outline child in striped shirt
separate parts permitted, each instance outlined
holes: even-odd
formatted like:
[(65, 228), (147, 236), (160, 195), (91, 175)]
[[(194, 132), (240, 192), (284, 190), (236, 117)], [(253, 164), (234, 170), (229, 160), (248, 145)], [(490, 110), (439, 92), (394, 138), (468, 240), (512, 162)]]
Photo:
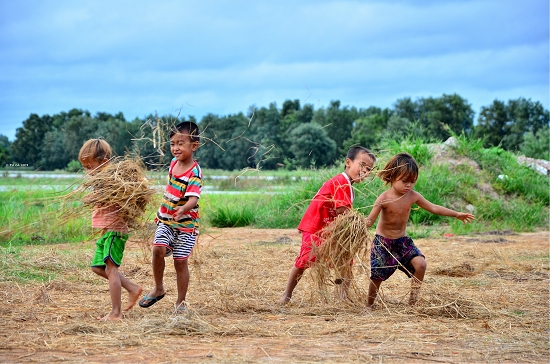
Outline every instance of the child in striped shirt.
[(199, 231), (198, 201), (202, 187), (202, 173), (199, 164), (192, 158), (199, 145), (199, 128), (195, 123), (186, 121), (178, 124), (170, 133), (170, 149), (173, 156), (169, 170), (169, 180), (165, 190), (164, 197), (155, 219), (157, 225), (153, 245), (152, 262), (154, 283), (155, 287), (139, 301), (139, 305), (144, 308), (150, 307), (164, 297), (166, 293), (163, 284), (163, 279), (166, 256), (172, 255), (176, 274), (178, 296), (175, 304), (176, 312), (185, 311), (185, 302), (189, 281), (188, 259), (196, 242)]

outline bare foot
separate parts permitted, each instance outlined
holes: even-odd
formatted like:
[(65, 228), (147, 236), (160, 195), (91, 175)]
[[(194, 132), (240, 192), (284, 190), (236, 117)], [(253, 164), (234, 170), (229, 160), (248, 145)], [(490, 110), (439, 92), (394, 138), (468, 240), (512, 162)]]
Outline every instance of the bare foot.
[(140, 288), (138, 285), (138, 290), (132, 291), (134, 292), (129, 292), (129, 295), (128, 304), (124, 309), (124, 311), (127, 311), (131, 309), (136, 303), (140, 297), (143, 290), (141, 286)]
[(103, 317), (97, 317), (97, 320), (104, 322), (111, 321), (122, 321), (122, 314), (119, 315), (121, 316), (112, 315), (111, 313)]
[(367, 306), (362, 312), (363, 315), (368, 315), (372, 314), (372, 313), (374, 310), (373, 306)]
[(417, 305), (415, 304), (417, 303), (419, 296), (419, 291), (414, 291), (416, 292), (411, 292), (411, 293), (408, 304), (411, 306)]
[(284, 295), (280, 298), (279, 303), (279, 304), (283, 304), (281, 305), (288, 304), (290, 301), (291, 299), (292, 298), (286, 295)]

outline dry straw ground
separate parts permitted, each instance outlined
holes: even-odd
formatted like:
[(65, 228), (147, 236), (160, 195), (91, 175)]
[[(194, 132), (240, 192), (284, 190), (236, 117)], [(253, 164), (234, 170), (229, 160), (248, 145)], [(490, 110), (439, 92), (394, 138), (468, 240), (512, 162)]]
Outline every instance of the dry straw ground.
[[(94, 318), (110, 310), (107, 284), (85, 267), (91, 258), (93, 241), (72, 245), (28, 246), (21, 251), (25, 268), (37, 267), (56, 274), (48, 283), (17, 283), (4, 273), (0, 273), (0, 362), (137, 362), (158, 363), (181, 362), (338, 362), (418, 363), (441, 362), (549, 362), (549, 232), (514, 234), (509, 232), (435, 239), (418, 239), (416, 243), (427, 257), (428, 269), (419, 304), (415, 309), (406, 305), (409, 283), (399, 271), (383, 285), (382, 300), (372, 313), (365, 313), (357, 302), (340, 302), (332, 296), (323, 301), (312, 275), (306, 274), (296, 289), (292, 303), (286, 306), (277, 305), (299, 246), (300, 236), (293, 230), (264, 230), (237, 228), (205, 231), (191, 261), (192, 279), (188, 296), (190, 310), (186, 315), (174, 316), (173, 305), (176, 298), (174, 270), (169, 259), (167, 266), (167, 296), (149, 309), (137, 307), (128, 312), (121, 323), (100, 323)], [(148, 291), (152, 286), (149, 248), (144, 250), (138, 241), (129, 244), (121, 271)], [(368, 270), (358, 263), (353, 266), (357, 286), (366, 288)], [(9, 253), (1, 257), (9, 264), (18, 264)], [(357, 300), (361, 291), (349, 298)]]

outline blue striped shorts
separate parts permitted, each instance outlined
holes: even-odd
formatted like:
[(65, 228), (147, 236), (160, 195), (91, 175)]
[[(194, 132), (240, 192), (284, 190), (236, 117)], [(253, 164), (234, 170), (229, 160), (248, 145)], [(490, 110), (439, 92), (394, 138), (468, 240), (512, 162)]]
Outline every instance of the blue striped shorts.
[(167, 248), (166, 256), (173, 255), (173, 260), (184, 260), (188, 258), (197, 240), (197, 234), (182, 231), (178, 229), (175, 229), (159, 221), (155, 234), (153, 246), (163, 246)]

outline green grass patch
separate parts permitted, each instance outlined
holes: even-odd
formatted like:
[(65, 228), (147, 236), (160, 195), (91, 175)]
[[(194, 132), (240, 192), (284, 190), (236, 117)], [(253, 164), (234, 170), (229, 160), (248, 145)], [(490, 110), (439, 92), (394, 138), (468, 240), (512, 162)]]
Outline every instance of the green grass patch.
[(223, 206), (219, 208), (213, 210), (210, 218), (210, 222), (212, 226), (217, 227), (240, 227), (247, 226), (251, 225), (254, 221), (255, 216), (250, 208), (246, 206), (232, 205), (234, 206)]
[[(517, 163), (514, 155), (499, 148), (484, 149), (481, 142), (457, 135), (458, 143), (455, 152), (459, 155), (467, 156), (475, 160), (482, 169), (477, 169), (467, 164), (459, 165), (434, 165), (426, 145), (417, 140), (405, 141), (391, 145), (392, 149), (381, 154), (376, 165), (380, 169), (394, 152), (406, 150), (422, 161), (418, 180), (415, 189), (431, 202), (459, 211), (473, 206), (476, 219), (474, 223), (466, 225), (456, 219), (434, 215), (413, 205), (408, 226), (408, 234), (417, 238), (440, 236), (444, 231), (459, 235), (490, 230), (532, 231), (548, 227), (550, 195), (549, 178)], [(216, 226), (250, 226), (258, 228), (296, 228), (311, 200), (323, 183), (343, 170), (341, 160), (336, 167), (318, 170), (280, 171), (232, 171), (204, 170), (205, 186), (230, 192), (214, 194), (205, 189), (200, 200), (200, 209), (203, 227)], [(43, 184), (42, 180), (22, 178), (0, 178), (0, 184), (22, 186), (13, 190), (0, 193), (0, 246), (73, 242), (89, 240), (93, 237), (91, 226), (91, 211), (76, 216), (64, 215), (63, 211), (79, 211), (82, 207), (79, 201), (72, 202), (73, 206), (66, 206), (60, 197), (62, 193), (42, 190), (24, 190), (29, 185)], [(354, 208), (367, 215), (371, 210), (376, 198), (390, 186), (384, 186), (374, 173), (363, 183), (353, 185), (355, 193)], [(148, 177), (162, 187), (166, 182), (166, 172), (149, 172)], [(71, 182), (65, 179), (47, 180), (52, 186), (64, 183), (68, 188)], [(490, 195), (481, 188), (490, 184), (499, 196)], [(149, 215), (152, 220), (159, 205), (155, 202), (150, 205)], [(211, 176), (225, 176), (229, 178), (217, 179)], [(163, 194), (159, 188), (158, 198)]]
[(0, 246), (12, 245), (43, 244), (74, 242), (85, 240), (92, 235), (91, 222), (91, 210), (88, 217), (71, 216), (69, 212), (77, 210), (79, 211), (83, 208), (78, 202), (69, 204), (59, 194), (40, 190), (38, 191), (20, 191), (0, 192)]

